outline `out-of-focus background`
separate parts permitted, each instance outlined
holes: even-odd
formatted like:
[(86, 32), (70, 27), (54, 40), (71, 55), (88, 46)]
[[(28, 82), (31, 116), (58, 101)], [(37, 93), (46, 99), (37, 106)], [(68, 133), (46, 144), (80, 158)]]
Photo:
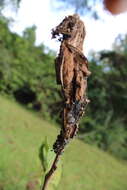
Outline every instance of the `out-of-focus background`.
[(102, 0), (49, 0), (45, 1), (37, 0), (0, 0), (0, 190), (37, 190), (42, 183), (44, 174), (52, 161), (54, 156), (53, 152), (50, 151), (59, 131), (61, 123), (62, 97), (60, 89), (55, 80), (54, 60), (59, 50), (60, 42), (51, 39), (51, 30), (61, 22), (64, 17), (74, 13), (78, 13), (85, 24), (87, 34), (84, 44), (84, 53), (87, 57), (89, 61), (89, 68), (92, 73), (88, 80), (88, 96), (91, 101), (86, 112), (86, 116), (82, 118), (78, 135), (74, 141), (67, 147), (57, 172), (50, 185), (49, 190), (114, 190), (127, 190), (127, 86), (127, 28), (126, 24), (127, 16), (127, 12), (122, 12), (119, 4), (114, 8), (105, 1), (105, 6)]

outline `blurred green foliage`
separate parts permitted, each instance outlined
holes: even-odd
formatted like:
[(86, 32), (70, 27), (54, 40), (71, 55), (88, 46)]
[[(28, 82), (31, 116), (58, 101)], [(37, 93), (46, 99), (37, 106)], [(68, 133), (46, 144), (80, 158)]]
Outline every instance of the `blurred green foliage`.
[[(121, 52), (121, 45), (118, 52), (115, 48), (113, 51), (105, 51), (99, 52), (97, 56), (93, 56), (93, 58), (90, 63), (90, 69), (92, 72), (92, 74), (88, 81), (88, 86), (89, 92), (88, 90), (89, 97), (91, 101), (90, 105), (88, 106), (87, 115), (82, 121), (80, 138), (84, 139), (85, 141), (96, 145), (104, 150), (109, 151), (118, 157), (125, 159), (127, 159), (127, 127), (126, 129), (127, 117), (126, 118), (127, 109), (127, 55), (123, 47)], [(127, 38), (125, 35), (125, 39)]]
[[(13, 97), (13, 96), (20, 102), (24, 104), (41, 112), (43, 116), (47, 118), (51, 117), (54, 111), (58, 110), (58, 108), (55, 104), (60, 100), (60, 94), (57, 87), (55, 80), (54, 61), (55, 54), (47, 49), (43, 45), (35, 46), (35, 31), (36, 27), (34, 26), (26, 29), (23, 34), (23, 37), (21, 37), (16, 34), (9, 31), (8, 26), (6, 20), (0, 20), (0, 89), (1, 93), (5, 93)], [(49, 53), (44, 53), (47, 51)]]
[[(10, 32), (8, 25), (8, 21), (4, 18), (0, 18), (0, 93), (5, 94), (15, 99), (27, 107), (35, 110), (44, 118), (59, 124), (61, 119), (60, 117), (60, 113), (62, 109), (62, 99), (60, 90), (56, 83), (55, 78), (54, 63), (55, 53), (45, 48), (43, 44), (36, 46), (35, 44), (36, 34), (35, 36), (36, 28), (37, 27), (33, 26), (25, 29), (22, 37), (17, 34)], [(108, 151), (121, 158), (127, 159), (127, 126), (126, 128), (127, 119), (126, 115), (127, 111), (127, 62), (126, 44), (127, 36), (119, 36), (114, 44), (114, 50), (110, 51), (103, 51), (91, 56), (89, 63), (92, 74), (88, 80), (88, 95), (91, 101), (88, 107), (86, 117), (83, 118), (81, 122), (80, 129), (79, 138), (86, 142), (96, 145), (106, 151)]]

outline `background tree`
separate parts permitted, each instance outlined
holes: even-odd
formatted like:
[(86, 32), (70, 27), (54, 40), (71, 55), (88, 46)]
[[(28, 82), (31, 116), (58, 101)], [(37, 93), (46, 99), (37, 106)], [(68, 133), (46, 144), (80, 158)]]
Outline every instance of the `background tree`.
[(0, 15), (2, 15), (1, 11), (7, 6), (11, 6), (16, 9), (18, 8), (21, 1), (22, 0), (0, 0)]
[(101, 5), (103, 0), (90, 0), (92, 1), (86, 0), (55, 0), (57, 1), (63, 4), (61, 5), (64, 6), (67, 8), (69, 7), (74, 9), (74, 12), (77, 13), (84, 15), (86, 15), (86, 14), (91, 16), (95, 18), (96, 20), (99, 16), (98, 13), (95, 8), (96, 5), (101, 3)]

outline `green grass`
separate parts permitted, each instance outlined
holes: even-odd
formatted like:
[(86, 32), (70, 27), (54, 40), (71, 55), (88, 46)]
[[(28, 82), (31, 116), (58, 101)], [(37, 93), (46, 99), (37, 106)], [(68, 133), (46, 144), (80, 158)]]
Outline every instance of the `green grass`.
[[(53, 126), (39, 118), (32, 113), (29, 112), (15, 103), (0, 96), (0, 190), (3, 186), (5, 190), (26, 190), (26, 184), (30, 184), (35, 182), (40, 183), (41, 176), (43, 175), (43, 171), (39, 157), (39, 148), (47, 135), (50, 146), (54, 141), (58, 132), (58, 130)], [(58, 188), (58, 190), (127, 190), (127, 167), (126, 163), (122, 163), (117, 160), (116, 159), (92, 146), (85, 144), (77, 140), (73, 140), (66, 150), (63, 156), (63, 167), (62, 178)], [(34, 189), (39, 189), (38, 186)]]

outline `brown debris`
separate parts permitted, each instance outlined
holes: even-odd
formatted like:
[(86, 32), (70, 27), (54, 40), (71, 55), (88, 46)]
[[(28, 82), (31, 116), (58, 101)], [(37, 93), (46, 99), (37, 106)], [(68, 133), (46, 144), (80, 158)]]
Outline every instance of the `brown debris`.
[(57, 140), (55, 143), (53, 147), (55, 152), (57, 153), (60, 149), (64, 147), (68, 141), (76, 135), (78, 128), (78, 123), (80, 118), (83, 114), (86, 106), (89, 102), (86, 95), (87, 83), (87, 78), (90, 74), (90, 71), (88, 69), (88, 62), (86, 57), (84, 56), (83, 51), (83, 44), (86, 33), (85, 32), (85, 27), (83, 22), (82, 22), (77, 14), (74, 14), (74, 15), (66, 17), (65, 18), (52, 32), (52, 36), (54, 39), (57, 35), (58, 36), (60, 41), (61, 41), (60, 51), (57, 58), (56, 57), (55, 63), (57, 83), (61, 85), (64, 99), (63, 120), (63, 126), (60, 135), (59, 134)]

